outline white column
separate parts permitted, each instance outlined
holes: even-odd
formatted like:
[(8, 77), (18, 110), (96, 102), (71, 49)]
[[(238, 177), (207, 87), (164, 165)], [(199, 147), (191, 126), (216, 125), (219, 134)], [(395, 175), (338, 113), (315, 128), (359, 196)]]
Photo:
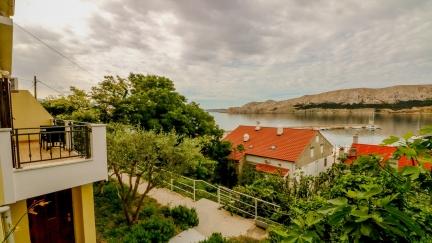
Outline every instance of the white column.
[(97, 176), (103, 176), (107, 181), (108, 177), (107, 156), (106, 132), (106, 125), (104, 124), (91, 124), (91, 129), (92, 129), (90, 138), (91, 152), (91, 158), (94, 162), (98, 164), (97, 166), (100, 168), (104, 168), (105, 169), (95, 170), (99, 173), (104, 173)]
[(3, 192), (3, 195), (0, 196), (1, 202), (0, 200), (0, 205), (8, 204), (13, 203), (15, 199), (14, 190), (13, 169), (14, 171), (13, 164), (12, 154), (11, 137), (11, 128), (0, 128), (0, 171), (2, 180), (0, 184), (3, 188), (0, 189), (0, 192)]

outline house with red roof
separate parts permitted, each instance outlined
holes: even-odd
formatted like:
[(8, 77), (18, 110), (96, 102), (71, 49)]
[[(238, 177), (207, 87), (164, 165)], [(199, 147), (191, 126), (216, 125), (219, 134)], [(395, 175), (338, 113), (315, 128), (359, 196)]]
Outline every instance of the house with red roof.
[(257, 171), (285, 176), (300, 170), (309, 175), (315, 175), (324, 170), (333, 164), (335, 160), (333, 150), (333, 146), (318, 130), (308, 129), (273, 127), (250, 126), (240, 125), (223, 139), (232, 143), (233, 150), (230, 157), (239, 163), (239, 170), (246, 163), (254, 165)]
[[(347, 160), (346, 158), (345, 163), (350, 164), (360, 156), (375, 155), (382, 157), (382, 161), (386, 161), (392, 158), (394, 153), (397, 149), (397, 147), (380, 145), (364, 144), (358, 143), (358, 140), (355, 136), (353, 143), (347, 155)], [(402, 168), (406, 166), (412, 166), (416, 165), (416, 162), (411, 160), (404, 156), (403, 156), (397, 160), (397, 168)], [(432, 170), (432, 164), (427, 163), (423, 165), (427, 169)]]

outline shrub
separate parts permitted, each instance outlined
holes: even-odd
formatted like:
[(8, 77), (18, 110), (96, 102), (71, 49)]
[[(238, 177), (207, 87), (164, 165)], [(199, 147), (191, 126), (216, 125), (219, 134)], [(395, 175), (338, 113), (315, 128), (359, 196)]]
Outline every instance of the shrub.
[(227, 240), (223, 237), (221, 233), (213, 233), (210, 237), (203, 241), (200, 241), (200, 243), (227, 243)]
[(173, 219), (176, 225), (177, 225), (183, 230), (185, 230), (191, 227), (197, 226), (199, 223), (199, 219), (195, 209), (194, 208), (190, 209), (184, 206), (180, 205), (175, 207), (170, 210), (170, 215)]
[(261, 241), (248, 237), (244, 236), (240, 236), (232, 238), (225, 238), (220, 234), (222, 233), (213, 233), (210, 237), (203, 241), (200, 241), (200, 243), (256, 243)]
[(123, 242), (137, 243), (146, 242), (168, 242), (170, 238), (174, 237), (175, 231), (175, 227), (173, 222), (169, 219), (154, 216), (146, 220), (142, 221), (135, 225), (130, 228), (130, 232), (123, 237)]

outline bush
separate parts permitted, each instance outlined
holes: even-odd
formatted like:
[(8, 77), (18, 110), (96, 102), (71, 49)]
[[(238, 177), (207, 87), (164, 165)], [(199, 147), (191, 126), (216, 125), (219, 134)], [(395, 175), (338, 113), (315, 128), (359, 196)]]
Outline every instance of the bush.
[(168, 242), (170, 238), (172, 238), (175, 234), (175, 226), (172, 220), (164, 218), (154, 216), (146, 220), (142, 221), (135, 225), (131, 227), (131, 231), (123, 237), (123, 242), (137, 243), (146, 242)]
[(227, 243), (228, 241), (223, 237), (221, 233), (213, 233), (210, 237), (203, 241), (200, 241), (200, 243)]
[(199, 223), (199, 219), (195, 209), (194, 208), (190, 209), (184, 206), (179, 206), (173, 207), (170, 211), (170, 215), (173, 219), (176, 225), (177, 225), (183, 230), (185, 230), (191, 227), (197, 226)]
[(244, 236), (240, 236), (232, 238), (225, 238), (220, 234), (222, 233), (213, 233), (210, 237), (203, 241), (200, 241), (200, 243), (257, 243), (261, 241), (248, 237)]

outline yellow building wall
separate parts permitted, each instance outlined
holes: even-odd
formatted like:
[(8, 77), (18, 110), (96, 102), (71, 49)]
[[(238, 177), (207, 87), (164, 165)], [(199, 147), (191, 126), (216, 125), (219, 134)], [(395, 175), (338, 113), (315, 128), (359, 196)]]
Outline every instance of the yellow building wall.
[(20, 218), (23, 217), (19, 224), (18, 224), (16, 229), (14, 233), (14, 238), (16, 243), (30, 243), (30, 237), (29, 222), (27, 214), (27, 207), (26, 200), (22, 200), (10, 205), (9, 204), (10, 208), (12, 220), (12, 225), (16, 225)]
[(96, 234), (95, 219), (94, 208), (93, 187), (92, 183), (78, 187), (72, 188), (73, 212), (74, 219), (75, 241), (77, 243), (96, 243)]
[(44, 108), (33, 96), (29, 91), (25, 90), (20, 90), (17, 92), (12, 92), (12, 108), (13, 122), (14, 128), (38, 128), (42, 125), (50, 125), (53, 118)]
[(8, 16), (8, 17), (13, 15), (14, 13), (14, 0), (1, 0), (0, 3), (0, 15), (3, 16)]
[[(13, 30), (13, 26), (11, 25), (5, 24), (0, 22), (0, 70), (7, 71), (11, 74), (12, 64), (12, 48)], [(3, 2), (3, 0), (0, 1), (1, 2)]]

